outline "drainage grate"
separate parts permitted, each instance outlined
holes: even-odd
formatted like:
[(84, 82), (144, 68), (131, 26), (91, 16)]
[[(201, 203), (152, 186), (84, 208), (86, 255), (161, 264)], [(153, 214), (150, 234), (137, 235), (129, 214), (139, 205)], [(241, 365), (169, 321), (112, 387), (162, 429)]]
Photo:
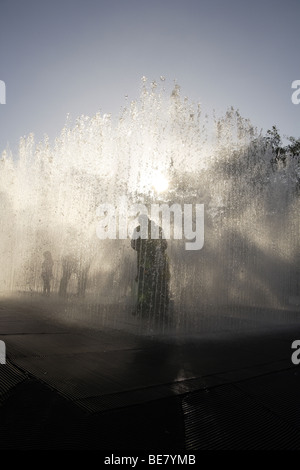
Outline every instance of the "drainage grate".
[(193, 392), (183, 399), (183, 407), (185, 427), (186, 450), (249, 449), (300, 449), (300, 431), (273, 413), (271, 411), (241, 390), (232, 385), (224, 385), (204, 391)]
[(5, 400), (7, 395), (10, 390), (14, 388), (17, 384), (22, 382), (26, 379), (26, 375), (21, 372), (8, 362), (4, 365), (1, 365), (0, 374), (0, 404)]

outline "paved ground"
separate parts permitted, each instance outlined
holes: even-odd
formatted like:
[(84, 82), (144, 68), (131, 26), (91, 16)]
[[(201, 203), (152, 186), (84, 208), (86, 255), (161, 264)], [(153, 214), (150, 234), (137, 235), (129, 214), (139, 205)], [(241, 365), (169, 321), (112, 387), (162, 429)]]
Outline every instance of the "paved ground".
[(193, 321), (185, 328), (177, 323), (162, 331), (130, 317), (120, 310), (114, 314), (107, 309), (95, 308), (88, 310), (74, 301), (62, 305), (54, 299), (46, 305), (36, 298), (31, 299), (20, 296), (14, 299), (0, 298), (0, 339), (6, 342), (7, 365), (0, 365), (0, 449), (97, 449), (117, 451), (127, 450), (190, 451), (209, 449), (300, 449), (300, 366), (294, 366), (291, 361), (291, 343), (300, 337), (300, 312), (244, 309), (228, 309), (207, 311), (198, 322)]

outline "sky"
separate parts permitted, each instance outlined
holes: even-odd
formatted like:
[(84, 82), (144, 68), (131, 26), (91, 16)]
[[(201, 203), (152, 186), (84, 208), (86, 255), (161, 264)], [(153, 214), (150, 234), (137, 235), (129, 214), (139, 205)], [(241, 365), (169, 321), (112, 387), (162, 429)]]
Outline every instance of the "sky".
[(195, 103), (201, 102), (204, 108), (222, 113), (230, 106), (238, 109), (243, 117), (250, 119), (255, 126), (265, 131), (275, 124), (283, 135), (300, 136), (300, 106), (292, 103), (292, 82), (300, 79), (299, 44), (300, 0), (134, 0), (0, 0), (0, 79), (6, 83), (6, 104), (0, 104), (0, 154), (9, 145), (13, 152), (17, 151), (20, 138), (32, 132), (39, 141), (45, 133), (52, 139), (59, 134), (69, 113), (73, 119), (83, 114), (92, 116), (98, 112), (117, 115), (126, 104), (126, 95), (130, 101), (139, 97), (142, 75), (153, 81), (163, 75), (171, 88), (175, 79), (181, 88), (181, 93)]

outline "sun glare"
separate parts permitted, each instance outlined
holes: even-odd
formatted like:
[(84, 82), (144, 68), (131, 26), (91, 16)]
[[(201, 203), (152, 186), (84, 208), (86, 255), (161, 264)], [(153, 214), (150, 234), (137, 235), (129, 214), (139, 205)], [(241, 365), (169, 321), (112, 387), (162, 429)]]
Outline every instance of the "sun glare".
[(166, 177), (164, 175), (160, 174), (155, 174), (153, 180), (153, 185), (154, 189), (158, 192), (163, 192), (167, 190), (168, 188), (168, 181)]

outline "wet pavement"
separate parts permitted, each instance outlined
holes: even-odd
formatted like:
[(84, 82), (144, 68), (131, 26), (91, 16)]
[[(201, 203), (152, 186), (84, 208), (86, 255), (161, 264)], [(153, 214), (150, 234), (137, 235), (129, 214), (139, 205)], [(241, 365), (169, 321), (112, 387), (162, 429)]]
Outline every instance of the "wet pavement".
[[(243, 311), (234, 323), (232, 312), (219, 312), (215, 322), (223, 323), (221, 329), (213, 328), (213, 322), (206, 322), (207, 328), (195, 328), (189, 332), (176, 328), (166, 331), (148, 329), (135, 318), (130, 326), (129, 317), (115, 317), (111, 324), (92, 321), (79, 322), (81, 312), (61, 316), (60, 304), (54, 302), (47, 308), (41, 303), (20, 297), (15, 299), (0, 299), (0, 339), (6, 343), (7, 363), (0, 366), (0, 449), (81, 449), (124, 450), (128, 449), (165, 451), (174, 450), (192, 451), (210, 449), (300, 449), (300, 366), (293, 365), (291, 343), (300, 337), (299, 312), (266, 312), (259, 322)], [(244, 317), (243, 327), (236, 328)]]

